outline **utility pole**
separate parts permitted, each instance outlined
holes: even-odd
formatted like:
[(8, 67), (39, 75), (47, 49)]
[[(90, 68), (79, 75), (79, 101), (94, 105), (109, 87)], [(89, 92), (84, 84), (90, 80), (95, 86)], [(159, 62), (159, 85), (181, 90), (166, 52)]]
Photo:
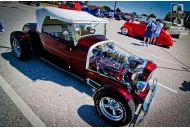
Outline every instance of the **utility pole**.
[(115, 9), (116, 7), (117, 1), (115, 1), (114, 11), (115, 13)]
[(150, 16), (150, 14), (152, 7), (150, 7), (149, 14)]

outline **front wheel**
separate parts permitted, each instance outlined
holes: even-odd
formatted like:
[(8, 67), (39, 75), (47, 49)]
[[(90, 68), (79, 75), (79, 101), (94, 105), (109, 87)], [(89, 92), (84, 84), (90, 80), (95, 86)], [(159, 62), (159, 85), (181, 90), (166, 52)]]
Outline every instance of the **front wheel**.
[(95, 105), (100, 115), (101, 116), (105, 119), (109, 121), (113, 124), (117, 126), (124, 126), (131, 122), (132, 119), (134, 115), (135, 111), (135, 106), (133, 100), (128, 101), (120, 95), (118, 93), (114, 92), (108, 92), (108, 90), (102, 90), (96, 94), (94, 100)]
[(123, 35), (127, 35), (128, 33), (128, 29), (127, 28), (123, 28), (121, 31), (121, 32)]

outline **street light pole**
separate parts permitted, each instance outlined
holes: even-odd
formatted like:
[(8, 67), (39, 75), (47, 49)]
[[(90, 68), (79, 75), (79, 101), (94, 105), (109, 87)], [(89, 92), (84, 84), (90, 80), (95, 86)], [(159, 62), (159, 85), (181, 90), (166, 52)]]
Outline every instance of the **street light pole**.
[(147, 17), (147, 22), (150, 18), (150, 14), (152, 7), (150, 7), (149, 13)]
[(152, 7), (150, 7), (149, 14), (150, 16), (150, 14)]
[(117, 1), (115, 1), (114, 11), (115, 13), (115, 9), (116, 7)]

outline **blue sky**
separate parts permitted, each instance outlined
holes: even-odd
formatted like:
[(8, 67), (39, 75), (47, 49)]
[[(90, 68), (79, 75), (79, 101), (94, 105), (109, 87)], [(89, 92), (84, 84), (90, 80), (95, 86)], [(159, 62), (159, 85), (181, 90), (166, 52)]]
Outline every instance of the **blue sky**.
[[(158, 1), (118, 1), (116, 7), (118, 7), (124, 12), (130, 13), (135, 12), (138, 14), (144, 14), (142, 13), (148, 14), (150, 10), (150, 7), (152, 7), (151, 12), (149, 13), (153, 13), (155, 14), (157, 18), (164, 18), (166, 14), (170, 11), (171, 3), (185, 4), (184, 5), (184, 10), (186, 11), (190, 11), (190, 1)], [(106, 5), (112, 8), (113, 10), (115, 2), (116, 1), (89, 1), (90, 6), (91, 5), (95, 5), (100, 6)]]

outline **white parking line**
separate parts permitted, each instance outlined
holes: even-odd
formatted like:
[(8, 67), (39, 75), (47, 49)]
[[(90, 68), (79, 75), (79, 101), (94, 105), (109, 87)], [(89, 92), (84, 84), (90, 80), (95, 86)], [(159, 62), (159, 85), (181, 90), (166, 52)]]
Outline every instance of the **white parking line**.
[(0, 76), (0, 85), (2, 88), (11, 99), (14, 103), (20, 110), (30, 123), (35, 127), (46, 127), (46, 126), (29, 107), (16, 93), (11, 87), (3, 78), (4, 77)]
[[(170, 88), (160, 83), (157, 83), (158, 85), (164, 88), (173, 92), (177, 94), (178, 92), (177, 91)], [(153, 82), (153, 80), (149, 80), (152, 82)]]
[(129, 46), (122, 43), (116, 42), (115, 43), (121, 44), (130, 48), (138, 51), (146, 54), (157, 58), (171, 63), (174, 64), (178, 64), (174, 62), (168, 60), (154, 55), (140, 50)]

